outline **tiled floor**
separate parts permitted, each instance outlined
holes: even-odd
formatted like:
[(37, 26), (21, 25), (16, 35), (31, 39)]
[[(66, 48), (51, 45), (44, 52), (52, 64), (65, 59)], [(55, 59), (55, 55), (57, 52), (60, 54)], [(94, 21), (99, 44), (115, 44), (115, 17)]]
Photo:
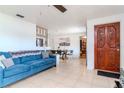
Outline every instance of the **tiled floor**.
[(114, 86), (114, 80), (116, 79), (100, 76), (97, 75), (95, 70), (91, 71), (89, 71), (86, 69), (86, 65), (85, 61), (87, 60), (83, 59), (71, 59), (65, 62), (61, 61), (59, 66), (58, 64), (58, 66), (47, 70), (43, 72), (39, 73), (38, 74), (28, 78), (20, 81), (14, 84), (7, 86), (7, 88), (113, 88)]

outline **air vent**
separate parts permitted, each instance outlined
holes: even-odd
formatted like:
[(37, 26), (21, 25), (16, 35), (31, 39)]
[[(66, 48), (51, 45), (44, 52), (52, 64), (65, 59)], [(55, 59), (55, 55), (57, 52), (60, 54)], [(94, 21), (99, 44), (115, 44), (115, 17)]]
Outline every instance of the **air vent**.
[(15, 15), (21, 18), (24, 18), (24, 16), (20, 14), (17, 14)]

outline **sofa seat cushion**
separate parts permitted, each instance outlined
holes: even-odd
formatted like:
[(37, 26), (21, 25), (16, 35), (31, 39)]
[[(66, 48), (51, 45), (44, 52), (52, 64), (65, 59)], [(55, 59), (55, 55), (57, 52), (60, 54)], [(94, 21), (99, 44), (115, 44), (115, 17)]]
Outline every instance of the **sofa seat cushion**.
[(38, 59), (40, 60), (29, 61), (22, 64), (24, 64), (28, 65), (32, 68), (35, 68), (40, 67), (46, 63), (44, 62), (46, 61), (42, 60)]
[(19, 65), (14, 65), (8, 68), (4, 69), (4, 77), (6, 78), (17, 74), (25, 72), (30, 70), (30, 66), (22, 64), (17, 64)]

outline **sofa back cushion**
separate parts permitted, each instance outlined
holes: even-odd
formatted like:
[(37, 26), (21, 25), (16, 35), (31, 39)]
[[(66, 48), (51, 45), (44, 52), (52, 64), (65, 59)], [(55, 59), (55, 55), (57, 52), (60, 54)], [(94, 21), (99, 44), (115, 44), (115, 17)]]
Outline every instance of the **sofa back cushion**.
[(26, 61), (31, 61), (41, 59), (41, 55), (31, 55), (27, 56), (21, 57), (21, 63), (28, 62)]
[(12, 59), (15, 65), (22, 63), (21, 62), (20, 57), (16, 58), (14, 58)]
[(6, 59), (7, 58), (11, 58), (12, 57), (11, 53), (7, 52), (0, 52), (0, 55), (4, 55)]

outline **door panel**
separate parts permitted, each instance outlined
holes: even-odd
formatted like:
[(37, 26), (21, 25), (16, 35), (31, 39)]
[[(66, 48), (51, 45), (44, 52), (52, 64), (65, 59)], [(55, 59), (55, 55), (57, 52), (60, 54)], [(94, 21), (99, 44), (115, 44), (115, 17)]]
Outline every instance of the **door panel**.
[(110, 71), (119, 72), (120, 66), (120, 24), (119, 22), (117, 23), (113, 23), (109, 24), (99, 25), (95, 26), (95, 68), (98, 69)]
[(116, 50), (114, 49), (107, 49), (107, 52), (106, 57), (107, 55), (106, 60), (106, 70), (109, 70), (117, 68), (116, 67)]
[(99, 48), (104, 48), (105, 44), (105, 28), (104, 27), (101, 27), (97, 28), (97, 43), (98, 41), (97, 46)]
[(108, 26), (107, 29), (107, 41), (109, 48), (116, 48), (116, 30), (114, 26)]
[(97, 62), (98, 60), (97, 65), (98, 68), (96, 69), (104, 69), (105, 59), (105, 50), (101, 48), (102, 49), (98, 49), (97, 52)]

